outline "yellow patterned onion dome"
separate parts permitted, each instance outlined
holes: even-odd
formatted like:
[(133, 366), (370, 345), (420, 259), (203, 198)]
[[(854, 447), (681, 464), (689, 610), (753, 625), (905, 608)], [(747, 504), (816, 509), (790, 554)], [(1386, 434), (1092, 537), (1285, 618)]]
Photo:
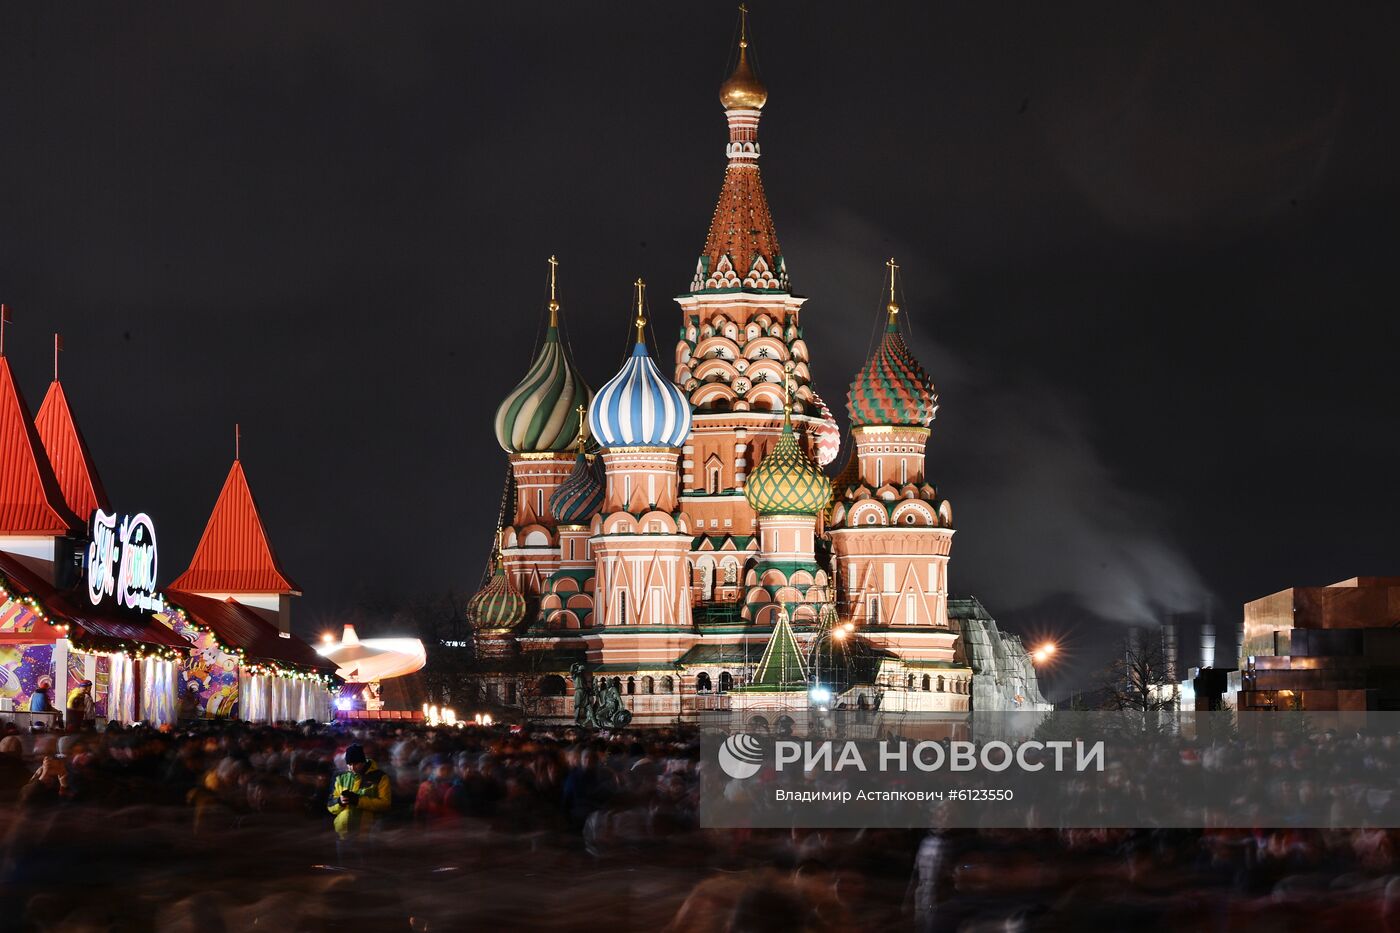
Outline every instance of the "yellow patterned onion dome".
[(512, 628), (524, 618), (526, 610), (525, 600), (506, 574), (499, 561), (488, 584), (474, 596), (468, 607), (469, 616), (478, 628), (484, 630), (503, 630)]
[(851, 384), (848, 394), (848, 410), (852, 427), (879, 426), (913, 426), (928, 427), (937, 412), (937, 396), (930, 376), (924, 371), (907, 346), (892, 316), (881, 343)]
[(765, 456), (745, 483), (745, 495), (751, 507), (761, 515), (814, 515), (823, 510), (831, 500), (831, 483), (814, 465), (798, 444), (789, 422), (785, 421), (782, 436), (772, 450)]
[(545, 453), (566, 451), (574, 442), (579, 430), (579, 406), (589, 407), (593, 392), (584, 382), (560, 341), (558, 327), (552, 324), (548, 329), (541, 350), (524, 378), (498, 408), (495, 423), (496, 436), (501, 447), (509, 453)]
[(734, 71), (720, 87), (720, 100), (725, 109), (760, 110), (766, 102), (768, 95), (767, 89), (753, 72), (747, 60), (746, 43), (741, 43), (738, 63)]

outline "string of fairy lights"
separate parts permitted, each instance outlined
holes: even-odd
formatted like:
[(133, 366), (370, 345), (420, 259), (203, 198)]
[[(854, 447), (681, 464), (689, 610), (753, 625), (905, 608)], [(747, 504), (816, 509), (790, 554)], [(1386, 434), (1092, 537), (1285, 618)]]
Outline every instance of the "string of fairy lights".
[[(0, 572), (0, 604), (17, 603), (69, 641), (69, 650), (75, 654), (96, 656), (122, 654), (135, 661), (155, 660), (177, 662), (185, 659), (186, 651), (179, 647), (155, 645), (109, 636), (102, 637), (103, 646), (86, 643), (73, 639), (70, 623), (55, 620), (44, 606), (30, 594), (21, 593), (4, 574)], [(219, 651), (236, 659), (240, 668), (249, 676), (282, 678), (292, 680), (315, 682), (327, 688), (333, 687), (335, 679), (332, 675), (308, 671), (267, 660), (249, 661), (244, 648), (225, 644), (213, 629), (196, 621), (181, 607), (171, 604), (161, 596), (161, 608), (153, 612), (169, 619), (173, 629), (175, 620), (202, 636), (207, 636)]]

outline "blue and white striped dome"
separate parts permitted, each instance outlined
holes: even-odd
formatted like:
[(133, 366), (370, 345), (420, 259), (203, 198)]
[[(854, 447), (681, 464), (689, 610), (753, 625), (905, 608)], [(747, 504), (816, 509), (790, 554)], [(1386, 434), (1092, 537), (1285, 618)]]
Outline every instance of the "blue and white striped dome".
[(594, 439), (605, 448), (626, 447), (681, 447), (690, 432), (691, 410), (689, 400), (682, 390), (663, 376), (649, 356), (645, 344), (639, 342), (621, 371), (598, 391), (588, 411), (589, 427)]

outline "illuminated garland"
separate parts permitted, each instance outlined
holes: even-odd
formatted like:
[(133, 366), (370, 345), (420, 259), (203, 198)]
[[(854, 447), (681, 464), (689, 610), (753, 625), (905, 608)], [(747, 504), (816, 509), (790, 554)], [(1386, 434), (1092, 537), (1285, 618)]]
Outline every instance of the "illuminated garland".
[[(102, 656), (117, 654), (126, 655), (134, 661), (155, 660), (178, 662), (186, 658), (186, 649), (167, 646), (154, 646), (122, 639), (112, 639), (116, 648), (99, 648), (74, 642), (70, 636), (70, 625), (65, 622), (55, 622), (41, 604), (32, 596), (17, 593), (9, 579), (0, 572), (0, 603), (14, 601), (23, 605), (41, 621), (70, 639), (70, 651), (81, 655)], [(328, 689), (334, 684), (334, 676), (285, 667), (274, 662), (249, 663), (244, 648), (226, 645), (211, 628), (193, 620), (183, 608), (170, 603), (161, 595), (161, 607), (152, 613), (175, 617), (201, 635), (207, 635), (221, 652), (237, 659), (239, 667), (251, 675), (280, 677), (295, 680), (315, 681)]]
[(245, 665), (243, 669), (249, 676), (266, 676), (279, 677), (296, 680), (316, 681), (326, 688), (330, 688), (334, 681), (332, 676), (318, 673), (302, 671), (294, 668), (287, 668), (273, 662)]
[(126, 656), (134, 661), (157, 660), (175, 663), (184, 659), (184, 652), (180, 649), (165, 647), (155, 647), (139, 643), (133, 643), (123, 640), (116, 640), (117, 648), (98, 648), (76, 644), (70, 641), (69, 653), (99, 657), (120, 654)]
[(198, 633), (207, 634), (220, 651), (237, 659), (239, 667), (247, 673), (258, 676), (274, 676), (297, 680), (320, 680), (328, 688), (332, 682), (330, 676), (305, 672), (295, 668), (287, 668), (272, 662), (264, 662), (252, 663), (247, 660), (245, 649), (241, 647), (230, 647), (223, 642), (212, 628), (198, 623), (181, 607), (169, 603), (162, 594), (162, 608), (159, 612), (168, 616), (178, 616), (180, 620)]
[(50, 618), (42, 605), (33, 596), (17, 594), (12, 588), (11, 581), (0, 573), (0, 603), (12, 601), (20, 603), (47, 625), (58, 630), (66, 636), (69, 630), (69, 624), (60, 622), (55, 622)]
[(0, 573), (0, 601), (18, 601), (33, 612), (43, 622), (69, 638), (73, 650), (82, 654), (102, 655), (111, 654), (124, 654), (135, 660), (157, 659), (167, 661), (179, 661), (183, 656), (182, 650), (165, 646), (153, 646), (115, 638), (116, 649), (97, 649), (81, 646), (74, 642), (70, 633), (71, 626), (67, 623), (54, 621), (43, 606), (33, 596), (17, 594), (14, 589), (12, 581)]
[(230, 647), (221, 640), (213, 629), (193, 620), (184, 609), (168, 602), (162, 594), (160, 598), (163, 607), (155, 612), (168, 616), (178, 616), (180, 620), (201, 635), (207, 635), (221, 652), (237, 658), (241, 667), (244, 661), (244, 649), (240, 647)]

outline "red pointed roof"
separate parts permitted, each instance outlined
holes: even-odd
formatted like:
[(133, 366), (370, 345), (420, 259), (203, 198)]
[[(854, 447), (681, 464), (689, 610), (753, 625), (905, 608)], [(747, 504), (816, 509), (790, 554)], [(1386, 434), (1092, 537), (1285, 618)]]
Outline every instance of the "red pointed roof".
[(80, 528), (83, 523), (69, 508), (24, 400), (15, 382), (7, 358), (0, 355), (0, 534), (61, 535)]
[[(712, 220), (702, 255), (708, 280), (720, 277), (721, 261), (727, 257), (734, 268), (732, 276), (742, 281), (748, 276), (756, 261), (761, 259), (774, 279), (772, 284), (764, 283), (756, 286), (765, 290), (785, 287), (785, 280), (780, 283), (782, 255), (778, 242), (773, 220), (765, 195), (757, 164), (733, 161), (727, 167), (721, 192)], [(701, 288), (725, 288), (723, 281), (706, 282)]]
[(198, 593), (279, 593), (300, 594), (300, 589), (283, 571), (271, 545), (240, 461), (235, 459), (188, 569), (169, 585), (169, 589)]
[(87, 518), (98, 508), (110, 511), (110, 504), (90, 451), (75, 420), (60, 381), (54, 379), (35, 418), (35, 427), (46, 451), (67, 505), (80, 518)]

